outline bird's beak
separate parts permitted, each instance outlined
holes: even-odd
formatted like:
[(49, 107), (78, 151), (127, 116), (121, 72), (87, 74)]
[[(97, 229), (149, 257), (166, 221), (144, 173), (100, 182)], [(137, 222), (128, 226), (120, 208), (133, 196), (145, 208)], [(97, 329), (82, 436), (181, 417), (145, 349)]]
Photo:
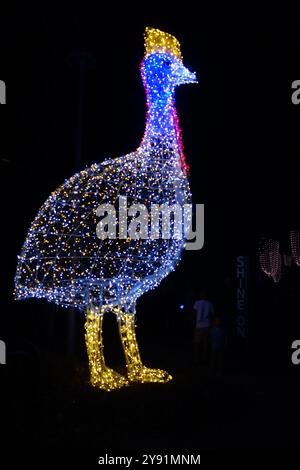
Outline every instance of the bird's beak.
[(197, 76), (196, 78), (196, 73), (189, 71), (186, 67), (182, 65), (182, 67), (180, 67), (180, 72), (178, 78), (178, 85), (185, 84), (194, 83), (198, 83)]

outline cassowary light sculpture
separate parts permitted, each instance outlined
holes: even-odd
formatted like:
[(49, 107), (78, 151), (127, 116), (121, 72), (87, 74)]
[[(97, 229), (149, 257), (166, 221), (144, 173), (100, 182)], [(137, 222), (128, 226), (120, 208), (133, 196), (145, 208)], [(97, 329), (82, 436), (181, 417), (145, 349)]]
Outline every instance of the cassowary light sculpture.
[[(141, 214), (140, 204), (148, 208), (178, 205), (182, 206), (192, 201), (186, 173), (187, 172), (174, 98), (176, 85), (196, 82), (196, 76), (184, 67), (178, 41), (173, 36), (155, 29), (147, 28), (145, 34), (145, 56), (141, 65), (141, 72), (147, 95), (147, 120), (145, 133), (140, 146), (136, 151), (120, 158), (107, 160), (100, 164), (95, 164), (72, 177), (52, 193), (41, 208), (29, 231), (18, 262), (15, 294), (17, 299), (32, 297), (43, 298), (61, 305), (78, 307), (86, 312), (86, 342), (91, 375), (91, 384), (105, 390), (112, 390), (134, 382), (166, 382), (172, 378), (167, 372), (157, 369), (149, 369), (142, 364), (135, 334), (135, 307), (137, 299), (145, 292), (157, 286), (175, 267), (178, 262), (185, 243), (183, 238), (146, 236), (137, 229), (138, 236), (132, 237), (126, 230), (116, 236), (113, 223), (117, 217), (132, 215), (132, 207), (138, 207), (139, 216), (133, 223), (137, 224), (139, 217), (147, 218), (147, 214)], [(102, 333), (103, 315), (108, 310), (116, 313), (127, 365), (127, 378), (122, 376), (106, 366), (104, 358)], [(106, 212), (107, 207), (115, 207), (115, 213), (99, 220)], [(122, 206), (125, 201), (132, 206), (129, 215)]]

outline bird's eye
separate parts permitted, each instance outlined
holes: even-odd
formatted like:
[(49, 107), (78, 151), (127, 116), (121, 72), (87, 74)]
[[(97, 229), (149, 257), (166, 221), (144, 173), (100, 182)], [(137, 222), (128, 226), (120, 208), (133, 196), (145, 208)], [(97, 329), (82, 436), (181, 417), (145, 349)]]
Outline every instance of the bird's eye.
[(166, 60), (165, 63), (166, 66), (169, 67), (171, 66), (171, 64), (170, 60)]

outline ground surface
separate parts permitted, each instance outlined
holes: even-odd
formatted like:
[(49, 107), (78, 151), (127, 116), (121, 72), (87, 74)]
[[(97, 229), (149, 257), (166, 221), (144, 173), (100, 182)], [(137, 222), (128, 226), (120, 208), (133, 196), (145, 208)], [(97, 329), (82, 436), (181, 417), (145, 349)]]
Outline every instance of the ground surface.
[(110, 394), (91, 388), (88, 384), (87, 363), (82, 359), (75, 363), (56, 359), (43, 363), (43, 367), (29, 366), (25, 360), (10, 370), (8, 366), (3, 374), (6, 394), (4, 406), (8, 420), (4, 439), (7, 438), (7, 446), (20, 449), (53, 450), (118, 450), (193, 451), (221, 449), (278, 449), (297, 448), (299, 440), (297, 429), (297, 417), (300, 411), (299, 394), (300, 390), (299, 375), (293, 374), (280, 375), (263, 372), (243, 372), (239, 369), (229, 368), (220, 376), (212, 376), (208, 368), (192, 364), (189, 345), (164, 345), (160, 344), (147, 359), (151, 366), (164, 367), (174, 375), (174, 381), (165, 385), (151, 384), (134, 386)]

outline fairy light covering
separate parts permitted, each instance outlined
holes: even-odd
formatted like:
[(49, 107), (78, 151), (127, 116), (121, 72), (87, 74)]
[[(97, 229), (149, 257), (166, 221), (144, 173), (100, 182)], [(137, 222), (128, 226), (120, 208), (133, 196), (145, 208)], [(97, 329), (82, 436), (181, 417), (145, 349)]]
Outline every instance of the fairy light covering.
[(145, 42), (145, 49), (146, 55), (158, 52), (160, 53), (163, 52), (170, 54), (181, 59), (182, 59), (180, 48), (180, 43), (175, 37), (168, 33), (163, 32), (158, 29), (146, 27), (145, 32), (144, 38)]
[(300, 266), (300, 242), (299, 231), (293, 231), (290, 231), (290, 241), (292, 256), (294, 260), (294, 262), (298, 265), (296, 266)]
[(151, 369), (143, 365), (141, 359), (136, 338), (135, 327), (135, 319), (133, 315), (119, 311), (118, 314), (119, 315), (118, 322), (120, 335), (126, 359), (127, 375), (130, 382), (135, 382), (137, 381), (142, 383), (149, 382), (160, 382), (165, 383), (172, 379), (171, 375), (164, 371), (159, 369)]
[(128, 385), (129, 383), (127, 379), (110, 368), (106, 366), (103, 351), (104, 349), (102, 331), (103, 315), (104, 311), (98, 308), (95, 307), (88, 309), (85, 324), (85, 336), (90, 372), (90, 382), (92, 386), (100, 388), (106, 391), (110, 391), (118, 389)]
[[(162, 371), (145, 369), (141, 364), (132, 322), (127, 315), (134, 318), (136, 301), (143, 294), (159, 285), (163, 278), (173, 271), (180, 260), (185, 241), (176, 239), (133, 239), (129, 236), (99, 239), (97, 235), (97, 226), (100, 222), (96, 211), (100, 204), (112, 204), (120, 213), (119, 200), (125, 195), (129, 204), (144, 204), (150, 212), (151, 204), (191, 204), (191, 196), (187, 175), (188, 167), (185, 160), (181, 135), (174, 96), (177, 85), (196, 82), (196, 76), (183, 65), (179, 42), (171, 35), (152, 28), (145, 28), (145, 56), (140, 67), (147, 98), (147, 115), (145, 132), (141, 143), (136, 151), (115, 159), (108, 159), (101, 163), (96, 163), (71, 177), (50, 195), (39, 211), (30, 228), (18, 260), (15, 282), (15, 298), (22, 299), (31, 297), (42, 298), (66, 307), (73, 306), (86, 312), (86, 341), (91, 373), (91, 384), (109, 391), (127, 384), (105, 366), (102, 337), (102, 316), (106, 310), (116, 309), (127, 363), (129, 380), (165, 382), (171, 377)], [(170, 221), (173, 230), (174, 221)]]
[(279, 242), (275, 240), (269, 239), (263, 239), (261, 242), (259, 252), (259, 260), (262, 271), (269, 277), (273, 279), (274, 282), (279, 282), (281, 278), (281, 269), (282, 265), (281, 256), (279, 249)]

